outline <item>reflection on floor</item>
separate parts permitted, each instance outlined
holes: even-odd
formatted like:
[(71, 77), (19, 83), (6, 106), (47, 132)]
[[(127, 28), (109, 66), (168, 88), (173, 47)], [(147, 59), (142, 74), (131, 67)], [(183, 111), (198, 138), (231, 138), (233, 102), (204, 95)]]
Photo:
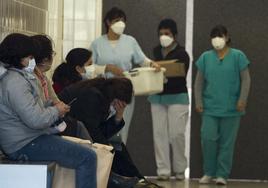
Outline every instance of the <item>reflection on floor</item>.
[(228, 182), (228, 185), (224, 186), (218, 186), (214, 184), (202, 185), (199, 184), (197, 180), (192, 180), (178, 181), (171, 179), (173, 180), (167, 181), (158, 181), (154, 179), (149, 179), (153, 182), (163, 186), (166, 188), (268, 188), (268, 182), (246, 182), (232, 181)]

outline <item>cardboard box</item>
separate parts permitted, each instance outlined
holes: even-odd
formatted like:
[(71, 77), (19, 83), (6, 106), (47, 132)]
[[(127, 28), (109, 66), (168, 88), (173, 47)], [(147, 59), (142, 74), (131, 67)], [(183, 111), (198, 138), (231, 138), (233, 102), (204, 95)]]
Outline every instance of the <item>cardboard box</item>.
[(176, 77), (181, 76), (179, 77), (184, 77), (186, 76), (185, 67), (184, 63), (177, 62), (179, 61), (175, 59), (175, 60), (156, 61), (156, 63), (157, 63), (162, 67), (166, 69), (165, 76), (168, 77)]

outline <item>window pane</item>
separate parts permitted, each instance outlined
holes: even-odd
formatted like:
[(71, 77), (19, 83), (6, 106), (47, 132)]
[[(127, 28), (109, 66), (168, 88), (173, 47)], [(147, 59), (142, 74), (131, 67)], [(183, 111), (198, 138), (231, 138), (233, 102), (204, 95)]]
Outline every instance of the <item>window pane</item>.
[(64, 40), (73, 40), (73, 31), (74, 33), (73, 21), (71, 20), (65, 20), (64, 23)]
[(93, 21), (76, 21), (75, 24), (75, 35), (74, 39), (77, 40), (90, 40), (95, 33), (95, 26)]
[(74, 5), (73, 0), (64, 0), (64, 19), (73, 19), (73, 7)]

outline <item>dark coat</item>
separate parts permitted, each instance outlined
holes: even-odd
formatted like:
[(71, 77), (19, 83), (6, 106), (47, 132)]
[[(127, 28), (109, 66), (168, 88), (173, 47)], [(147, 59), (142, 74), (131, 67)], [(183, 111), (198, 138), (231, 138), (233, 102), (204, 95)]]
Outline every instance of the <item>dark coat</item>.
[(64, 89), (58, 96), (60, 100), (67, 104), (75, 98), (78, 98), (71, 105), (70, 115), (76, 119), (83, 122), (94, 142), (105, 144), (110, 144), (109, 139), (117, 133), (123, 128), (124, 124), (123, 120), (117, 123), (115, 120), (115, 116), (108, 118), (110, 109), (110, 101), (106, 98), (104, 93), (100, 89), (89, 84), (83, 84), (79, 86), (79, 82)]

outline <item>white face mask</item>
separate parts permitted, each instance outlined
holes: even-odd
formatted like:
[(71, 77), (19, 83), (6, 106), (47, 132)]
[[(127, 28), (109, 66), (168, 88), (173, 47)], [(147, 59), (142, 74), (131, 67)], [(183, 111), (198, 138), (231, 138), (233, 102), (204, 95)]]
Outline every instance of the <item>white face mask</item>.
[(96, 77), (95, 70), (95, 66), (94, 65), (90, 65), (85, 67), (86, 72), (82, 74), (82, 78), (83, 77), (87, 79), (92, 79)]
[(225, 47), (226, 43), (225, 38), (221, 37), (215, 37), (211, 39), (211, 43), (213, 47), (217, 50), (221, 50)]
[(160, 37), (160, 43), (162, 47), (167, 47), (171, 45), (174, 40), (173, 38), (167, 35), (163, 35), (161, 36)]
[(29, 73), (33, 73), (36, 65), (35, 59), (33, 58), (29, 60), (28, 66), (24, 68), (25, 71)]
[(125, 29), (126, 25), (123, 21), (119, 21), (111, 25), (111, 30), (112, 28), (113, 32), (119, 35), (123, 34), (123, 33)]

